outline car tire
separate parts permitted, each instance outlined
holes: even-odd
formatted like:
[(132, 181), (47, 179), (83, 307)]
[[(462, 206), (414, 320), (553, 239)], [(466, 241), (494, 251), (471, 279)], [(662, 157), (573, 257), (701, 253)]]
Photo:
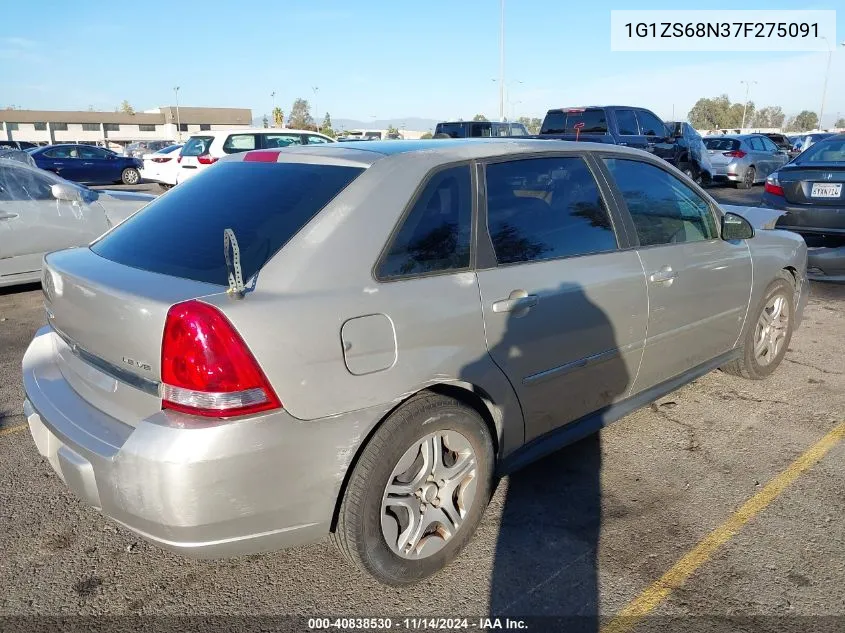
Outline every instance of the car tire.
[(128, 168), (124, 169), (121, 175), (121, 182), (125, 185), (137, 185), (140, 181), (140, 175), (137, 169), (133, 167)]
[(753, 185), (756, 179), (756, 170), (754, 166), (749, 166), (746, 171), (741, 181), (736, 182), (736, 189), (750, 189)]
[[(332, 537), (345, 558), (383, 583), (394, 586), (408, 585), (426, 578), (448, 565), (471, 539), (487, 505), (491, 494), (495, 460), (493, 444), (488, 426), (478, 412), (453, 398), (430, 392), (422, 392), (409, 400), (390, 415), (371, 437), (356, 463), (347, 484)], [(432, 460), (438, 445), (442, 460)], [(395, 494), (387, 494), (389, 485)]]
[(174, 186), (173, 185), (166, 183), (159, 182), (159, 187), (165, 191), (170, 189)]
[(794, 280), (789, 273), (783, 272), (767, 289), (762, 300), (756, 309), (747, 325), (739, 357), (721, 367), (722, 371), (748, 379), (761, 380), (772, 374), (782, 361), (791, 341), (794, 325), (795, 309), (794, 301), (795, 291)]

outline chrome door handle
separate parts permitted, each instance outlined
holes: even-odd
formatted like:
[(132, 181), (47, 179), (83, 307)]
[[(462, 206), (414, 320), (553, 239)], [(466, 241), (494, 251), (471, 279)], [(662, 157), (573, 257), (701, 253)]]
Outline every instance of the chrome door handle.
[(94, 164), (90, 162), (89, 162), (83, 162), (84, 167), (85, 166), (89, 166)]
[(672, 281), (677, 277), (677, 273), (669, 266), (663, 266), (661, 269), (650, 274), (649, 279), (650, 283), (667, 283), (667, 285), (671, 285)]
[(509, 298), (496, 301), (492, 304), (493, 313), (516, 312), (520, 312), (525, 311), (537, 305), (540, 298), (536, 295), (529, 295), (525, 290), (515, 290), (510, 293)]
[(19, 215), (18, 214), (10, 213), (0, 213), (0, 220), (14, 219), (19, 217)]

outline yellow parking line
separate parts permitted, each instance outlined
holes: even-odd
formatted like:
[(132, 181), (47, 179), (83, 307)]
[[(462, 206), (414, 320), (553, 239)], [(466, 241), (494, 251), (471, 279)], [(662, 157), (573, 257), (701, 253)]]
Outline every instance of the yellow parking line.
[(763, 510), (802, 474), (818, 462), (839, 442), (845, 437), (845, 422), (841, 422), (798, 458), (786, 469), (769, 482), (766, 486), (741, 506), (730, 518), (711, 532), (659, 579), (647, 588), (633, 600), (602, 629), (599, 633), (626, 633), (632, 629), (696, 571), (709, 560), (715, 551), (738, 533), (742, 527)]
[(16, 426), (9, 427), (4, 429), (0, 429), (0, 436), (9, 435), (23, 430), (28, 428), (28, 424), (24, 423)]

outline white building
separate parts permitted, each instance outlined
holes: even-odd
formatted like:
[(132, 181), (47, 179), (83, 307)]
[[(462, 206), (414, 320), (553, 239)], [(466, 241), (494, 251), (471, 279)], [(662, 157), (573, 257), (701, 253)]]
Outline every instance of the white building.
[(183, 140), (192, 133), (199, 131), (248, 127), (252, 125), (251, 109), (186, 107), (165, 106), (152, 110), (130, 114), (121, 112), (81, 111), (45, 111), (12, 109), (0, 110), (0, 139), (35, 142), (41, 144), (63, 142), (80, 142), (125, 145), (133, 141), (150, 140)]

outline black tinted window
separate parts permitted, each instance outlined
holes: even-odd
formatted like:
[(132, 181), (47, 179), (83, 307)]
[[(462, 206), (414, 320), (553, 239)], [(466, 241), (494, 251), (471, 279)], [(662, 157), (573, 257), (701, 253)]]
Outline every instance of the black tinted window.
[(636, 112), (641, 132), (643, 135), (666, 136), (666, 130), (662, 121), (653, 114), (644, 110), (640, 110)]
[(735, 139), (725, 138), (704, 138), (704, 144), (707, 149), (712, 150), (731, 151), (739, 149), (740, 145), (740, 141)]
[(488, 226), (498, 262), (504, 264), (549, 259), (609, 251), (618, 246), (608, 213), (595, 181), (585, 162), (579, 157), (563, 157), (523, 160), (494, 164), (487, 167), (487, 192)]
[(438, 123), (435, 129), (435, 134), (447, 134), (453, 138), (462, 138), (468, 136), (466, 127), (468, 123), (464, 122), (455, 122), (453, 123)]
[(583, 110), (551, 111), (547, 113), (542, 126), (541, 133), (554, 134), (599, 133), (606, 133), (608, 128), (604, 109), (589, 109)]
[(207, 153), (214, 137), (208, 136), (195, 136), (190, 138), (184, 146), (181, 152), (181, 156), (199, 156)]
[(291, 163), (264, 163), (223, 162), (197, 175), (151, 203), (92, 246), (92, 250), (103, 257), (136, 268), (223, 285), (229, 284), (223, 246), (223, 229), (232, 228), (238, 241), (244, 279), (251, 277), (296, 233), (363, 170), (359, 168)]
[(707, 202), (685, 184), (669, 173), (651, 164), (632, 160), (604, 159), (621, 193), (634, 222), (641, 246), (710, 240), (719, 237), (716, 224)]
[(636, 116), (633, 110), (616, 110), (616, 117), (619, 129), (619, 133), (623, 135), (637, 135), (639, 134)]
[(383, 279), (461, 269), (469, 267), (472, 214), (471, 176), (469, 165), (447, 169), (437, 173), (433, 176), (405, 218), (400, 229), (393, 239), (378, 269), (378, 276)]

